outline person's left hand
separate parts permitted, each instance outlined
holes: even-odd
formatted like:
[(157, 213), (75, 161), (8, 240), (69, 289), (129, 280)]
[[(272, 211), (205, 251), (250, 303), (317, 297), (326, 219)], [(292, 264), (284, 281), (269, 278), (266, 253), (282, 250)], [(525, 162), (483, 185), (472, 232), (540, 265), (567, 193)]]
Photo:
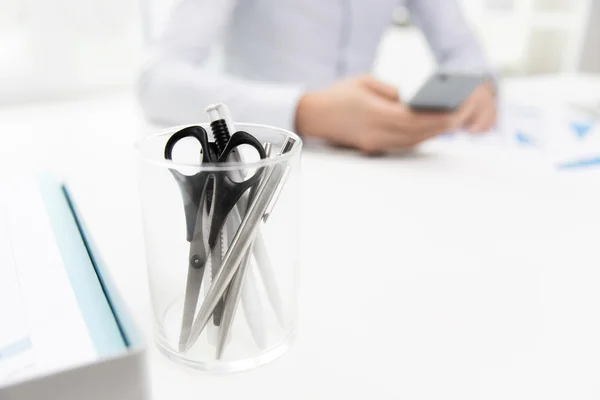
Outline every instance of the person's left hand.
[(463, 129), (471, 133), (482, 133), (491, 130), (495, 125), (497, 117), (497, 104), (494, 86), (489, 82), (484, 82), (469, 96), (458, 111), (458, 126)]

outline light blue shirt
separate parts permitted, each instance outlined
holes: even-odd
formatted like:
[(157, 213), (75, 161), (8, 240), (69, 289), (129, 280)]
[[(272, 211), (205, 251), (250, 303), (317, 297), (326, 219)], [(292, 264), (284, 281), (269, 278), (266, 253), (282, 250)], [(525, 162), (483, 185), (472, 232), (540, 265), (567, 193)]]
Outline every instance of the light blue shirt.
[[(139, 82), (140, 102), (147, 117), (155, 122), (171, 125), (195, 123), (207, 120), (203, 109), (210, 104), (220, 102), (226, 103), (237, 121), (264, 123), (293, 130), (297, 103), (304, 91), (325, 86), (341, 78), (371, 72), (382, 33), (390, 26), (397, 0), (182, 0), (173, 8), (165, 30), (153, 46), (151, 58), (142, 70)], [(482, 52), (464, 19), (456, 0), (405, 0), (413, 21), (422, 29), (440, 66), (453, 69), (489, 71)], [(221, 50), (222, 67), (216, 71), (206, 66), (217, 47)], [(405, 56), (410, 62), (410, 53)]]

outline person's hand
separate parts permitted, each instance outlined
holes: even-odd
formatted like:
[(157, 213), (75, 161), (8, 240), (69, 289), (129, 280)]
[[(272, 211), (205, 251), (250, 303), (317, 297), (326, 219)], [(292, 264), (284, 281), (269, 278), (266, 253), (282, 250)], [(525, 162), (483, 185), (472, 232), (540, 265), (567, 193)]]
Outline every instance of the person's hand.
[(463, 129), (471, 133), (481, 133), (489, 131), (495, 125), (497, 116), (497, 105), (495, 91), (493, 86), (490, 82), (486, 82), (477, 87), (476, 89), (461, 106), (457, 113), (458, 126)]
[(396, 150), (413, 148), (420, 143), (437, 135), (457, 129), (457, 115), (451, 114), (416, 112), (400, 102), (396, 88), (379, 81), (369, 75), (339, 82), (325, 89), (307, 93), (300, 99), (296, 112), (296, 129), (303, 136), (321, 138), (334, 145), (355, 148), (369, 154), (376, 154)]

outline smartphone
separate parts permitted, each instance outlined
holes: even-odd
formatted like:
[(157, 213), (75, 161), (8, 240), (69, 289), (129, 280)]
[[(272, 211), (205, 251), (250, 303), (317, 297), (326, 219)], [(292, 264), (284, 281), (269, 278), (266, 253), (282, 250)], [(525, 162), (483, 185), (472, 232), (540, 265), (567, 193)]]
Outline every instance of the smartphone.
[(485, 77), (480, 74), (457, 73), (447, 72), (449, 73), (438, 72), (430, 77), (421, 87), (408, 103), (411, 108), (418, 111), (441, 112), (451, 112), (457, 110), (461, 105), (478, 86), (484, 81)]

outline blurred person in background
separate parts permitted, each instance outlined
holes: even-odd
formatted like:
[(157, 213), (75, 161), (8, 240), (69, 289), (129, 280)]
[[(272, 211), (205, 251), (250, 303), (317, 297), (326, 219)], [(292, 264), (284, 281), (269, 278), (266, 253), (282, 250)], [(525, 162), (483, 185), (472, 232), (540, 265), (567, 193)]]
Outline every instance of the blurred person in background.
[[(497, 108), (493, 80), (487, 80), (476, 89), (458, 111), (451, 113), (429, 113), (412, 111), (399, 97), (397, 88), (378, 80), (370, 74), (381, 37), (391, 23), (397, 0), (181, 0), (173, 7), (165, 30), (153, 46), (150, 61), (143, 67), (138, 84), (138, 96), (146, 117), (153, 122), (171, 125), (194, 123), (206, 119), (203, 107), (220, 101), (228, 105), (236, 120), (268, 124), (291, 130), (307, 138), (318, 138), (339, 146), (357, 148), (369, 154), (399, 149), (407, 150), (441, 133), (462, 129), (475, 133), (488, 131), (495, 124)], [(405, 0), (412, 19), (423, 32), (441, 68), (491, 74), (483, 52), (469, 28), (455, 0)], [(218, 45), (222, 49), (223, 67), (218, 71), (206, 67), (212, 52)], [(410, 64), (411, 54), (401, 55)]]

